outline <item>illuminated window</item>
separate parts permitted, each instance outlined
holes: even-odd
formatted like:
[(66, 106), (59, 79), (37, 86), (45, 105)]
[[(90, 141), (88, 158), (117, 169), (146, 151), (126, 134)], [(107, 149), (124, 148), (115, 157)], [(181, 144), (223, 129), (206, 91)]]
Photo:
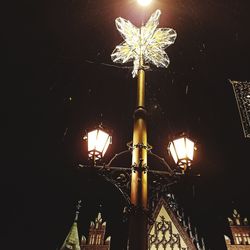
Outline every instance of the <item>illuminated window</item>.
[(101, 236), (102, 235), (98, 234), (96, 240), (96, 244), (99, 245), (101, 244)]
[(247, 244), (250, 244), (250, 237), (248, 233), (246, 235), (247, 240)]
[(235, 233), (235, 240), (237, 245), (238, 243), (238, 245), (242, 244), (242, 239), (241, 234), (237, 233)]
[(89, 244), (91, 245), (95, 244), (94, 243), (95, 238), (94, 235), (91, 235), (90, 237)]
[(245, 233), (242, 234), (243, 240), (243, 244), (247, 244), (247, 237)]

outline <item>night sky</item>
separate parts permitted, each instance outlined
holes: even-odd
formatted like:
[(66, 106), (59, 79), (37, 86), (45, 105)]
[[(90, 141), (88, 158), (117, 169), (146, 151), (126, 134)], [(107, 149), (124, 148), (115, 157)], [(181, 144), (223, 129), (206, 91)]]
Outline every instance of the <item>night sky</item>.
[[(109, 161), (114, 154), (126, 149), (126, 143), (132, 140), (133, 117), (136, 93), (136, 80), (131, 77), (130, 65), (114, 65), (110, 58), (111, 51), (123, 40), (114, 24), (115, 17), (123, 16), (139, 27), (142, 20), (147, 20), (151, 13), (158, 8), (162, 11), (159, 27), (170, 27), (177, 31), (177, 41), (167, 49), (171, 63), (167, 69), (152, 68), (146, 75), (148, 120), (148, 142), (154, 147), (153, 151), (164, 158), (174, 167), (172, 160), (167, 153), (167, 147), (170, 137), (183, 131), (188, 132), (197, 142), (196, 158), (193, 167), (193, 173), (200, 173), (201, 177), (183, 177), (173, 189), (180, 204), (198, 228), (199, 235), (204, 236), (207, 246), (212, 250), (224, 250), (223, 234), (228, 234), (226, 219), (231, 213), (233, 208), (237, 208), (242, 215), (250, 218), (249, 192), (250, 188), (249, 169), (250, 141), (244, 137), (236, 102), (229, 79), (246, 81), (250, 79), (249, 63), (250, 53), (249, 15), (250, 1), (214, 0), (203, 1), (193, 0), (157, 0), (145, 11), (131, 0), (52, 0), (48, 1), (8, 1), (3, 7), (3, 45), (1, 92), (2, 125), (1, 190), (1, 249), (55, 249), (61, 246), (73, 222), (76, 202), (81, 198), (83, 203), (79, 220), (79, 232), (86, 235), (90, 221), (101, 211), (107, 223), (108, 234), (112, 235), (112, 250), (121, 250), (126, 240), (126, 223), (122, 223), (123, 200), (115, 188), (91, 171), (80, 171), (77, 167), (79, 163), (87, 164), (86, 143), (82, 140), (86, 129), (91, 129), (101, 122), (112, 131), (113, 143), (107, 152), (105, 162)], [(131, 160), (127, 159), (114, 161), (114, 165), (119, 166)]]

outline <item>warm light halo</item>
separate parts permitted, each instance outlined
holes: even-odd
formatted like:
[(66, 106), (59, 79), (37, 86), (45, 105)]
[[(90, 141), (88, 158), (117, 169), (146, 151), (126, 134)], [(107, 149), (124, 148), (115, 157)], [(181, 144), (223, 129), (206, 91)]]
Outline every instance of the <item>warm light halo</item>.
[(173, 142), (175, 146), (176, 151), (178, 159), (184, 159), (187, 157), (186, 153), (186, 149), (185, 140), (184, 138), (180, 138), (173, 141)]
[(140, 5), (145, 6), (149, 5), (152, 1), (153, 0), (137, 0), (137, 1)]

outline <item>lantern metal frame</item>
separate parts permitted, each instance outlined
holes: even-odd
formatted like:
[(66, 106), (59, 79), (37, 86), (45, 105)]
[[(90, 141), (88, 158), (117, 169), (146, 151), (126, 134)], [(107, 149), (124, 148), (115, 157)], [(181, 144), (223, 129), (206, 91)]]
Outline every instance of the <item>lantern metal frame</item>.
[[(112, 144), (112, 137), (110, 131), (106, 129), (104, 129), (102, 125), (100, 125), (95, 128), (91, 130), (87, 131), (86, 130), (86, 134), (84, 137), (88, 144), (87, 146), (88, 148), (88, 158), (93, 161), (94, 165), (96, 164), (96, 161), (101, 160), (104, 156), (107, 151), (110, 144)], [(98, 136), (100, 135), (100, 131), (106, 134), (107, 136), (104, 143), (103, 144), (101, 150), (98, 150)], [(89, 143), (91, 139), (89, 138), (90, 134), (91, 133), (95, 131), (97, 131), (95, 137), (96, 137), (95, 140), (96, 140), (94, 144), (90, 150), (89, 148)]]
[[(181, 170), (184, 173), (187, 169), (189, 167), (192, 165), (194, 157), (194, 151), (196, 150), (195, 141), (189, 138), (191, 137), (186, 134), (187, 133), (183, 133), (180, 135), (175, 137), (169, 142), (168, 147), (168, 151), (169, 155), (171, 155), (176, 164)], [(177, 141), (181, 139), (185, 140), (183, 141), (184, 145), (181, 146), (183, 146), (182, 151), (184, 151), (184, 156), (181, 157), (180, 149), (176, 144), (176, 140)], [(191, 142), (192, 144), (192, 157), (189, 157), (188, 149), (187, 140)], [(172, 150), (173, 148), (173, 152)]]

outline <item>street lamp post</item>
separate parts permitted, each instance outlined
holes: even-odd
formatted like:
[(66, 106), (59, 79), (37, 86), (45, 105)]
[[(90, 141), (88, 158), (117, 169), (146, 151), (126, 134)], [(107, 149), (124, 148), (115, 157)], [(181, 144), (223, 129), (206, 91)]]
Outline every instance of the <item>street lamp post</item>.
[[(167, 28), (157, 28), (161, 11), (157, 9), (151, 16), (145, 25), (139, 28), (136, 27), (129, 21), (120, 17), (116, 19), (116, 27), (124, 39), (124, 42), (117, 46), (111, 55), (112, 61), (120, 63), (126, 63), (132, 61), (134, 65), (132, 73), (133, 77), (137, 77), (137, 96), (136, 107), (134, 113), (133, 140), (128, 149), (132, 152), (132, 156), (130, 202), (131, 206), (129, 220), (129, 250), (148, 250), (148, 217), (147, 213), (148, 207), (148, 172), (155, 172), (148, 169), (147, 160), (148, 152), (163, 162), (168, 168), (168, 172), (163, 172), (171, 176), (175, 173), (168, 165), (163, 158), (161, 158), (151, 152), (151, 148), (147, 142), (146, 110), (145, 99), (145, 70), (149, 68), (148, 64), (151, 63), (158, 67), (167, 67), (170, 62), (165, 50), (168, 46), (174, 43), (177, 34), (173, 29)], [(186, 137), (182, 137), (181, 139), (173, 141), (168, 147), (176, 163), (181, 169), (183, 173), (190, 164), (193, 158), (193, 153), (194, 143)], [(89, 157), (93, 159), (95, 166), (95, 161), (100, 159), (105, 153), (111, 141), (111, 137), (100, 128), (99, 128), (88, 133), (88, 147)], [(110, 162), (108, 166), (110, 170)]]
[(144, 64), (151, 63), (158, 67), (167, 67), (169, 63), (169, 59), (164, 49), (174, 42), (177, 34), (173, 29), (167, 28), (163, 29), (157, 27), (159, 23), (160, 10), (156, 10), (151, 16), (145, 25), (139, 28), (136, 27), (129, 21), (120, 17), (116, 19), (116, 27), (124, 39), (124, 42), (117, 46), (111, 55), (112, 61), (119, 63), (126, 63), (132, 60), (134, 65), (132, 73), (133, 77), (137, 76), (137, 98), (136, 109), (134, 113), (134, 126), (133, 130), (132, 155), (131, 191), (131, 203), (133, 207), (130, 217), (129, 240), (129, 250), (144, 250), (148, 249), (147, 244), (147, 217), (146, 213), (147, 209), (148, 190), (147, 177), (147, 152), (148, 148), (147, 139), (146, 116), (145, 101), (145, 69), (148, 68)]

